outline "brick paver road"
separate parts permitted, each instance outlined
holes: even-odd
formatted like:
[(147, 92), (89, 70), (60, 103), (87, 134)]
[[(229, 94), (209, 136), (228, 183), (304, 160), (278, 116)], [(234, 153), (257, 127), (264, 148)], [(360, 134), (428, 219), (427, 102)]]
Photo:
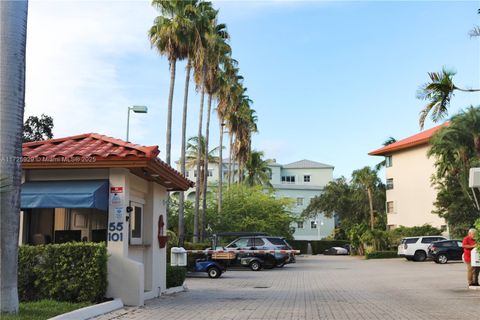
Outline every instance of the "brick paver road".
[(366, 261), (351, 257), (313, 256), (315, 257), (300, 257), (297, 264), (289, 265), (282, 269), (256, 272), (247, 270), (229, 271), (219, 279), (208, 279), (203, 273), (194, 278), (188, 278), (186, 283), (190, 291), (163, 297), (149, 301), (144, 308), (128, 308), (103, 316), (97, 319), (145, 320), (150, 319), (189, 320), (220, 320), (327, 319), (409, 319), (459, 319), (480, 320), (480, 291), (467, 290), (465, 283), (466, 273), (463, 263), (450, 263), (446, 265), (437, 265), (433, 262), (415, 263), (401, 259), (371, 260)]

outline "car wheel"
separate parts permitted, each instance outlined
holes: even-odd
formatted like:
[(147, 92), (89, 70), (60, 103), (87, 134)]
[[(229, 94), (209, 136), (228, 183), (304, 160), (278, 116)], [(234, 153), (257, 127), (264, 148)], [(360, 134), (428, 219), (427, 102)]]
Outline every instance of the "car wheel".
[(249, 266), (252, 271), (257, 271), (261, 270), (262, 266), (260, 263), (261, 262), (256, 261), (252, 261)]
[(448, 257), (444, 254), (440, 254), (437, 258), (437, 262), (441, 264), (446, 264), (448, 261)]
[(209, 277), (212, 278), (219, 278), (221, 275), (221, 270), (219, 268), (215, 267), (210, 267), (207, 271)]
[(426, 255), (425, 251), (421, 250), (417, 250), (414, 255), (413, 260), (416, 261), (422, 262), (426, 260), (427, 255)]

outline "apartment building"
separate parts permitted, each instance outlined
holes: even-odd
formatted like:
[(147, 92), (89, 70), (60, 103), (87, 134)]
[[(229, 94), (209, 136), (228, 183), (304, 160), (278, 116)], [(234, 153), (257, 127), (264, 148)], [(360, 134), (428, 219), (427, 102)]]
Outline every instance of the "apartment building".
[(369, 155), (378, 156), (384, 156), (386, 161), (386, 194), (387, 222), (389, 230), (401, 226), (405, 226), (410, 227), (428, 224), (446, 231), (446, 222), (436, 214), (432, 213), (437, 194), (435, 189), (431, 182), (431, 178), (435, 171), (434, 159), (427, 156), (428, 151), (430, 147), (429, 142), (431, 138), (444, 124), (419, 133), (376, 150), (369, 153)]

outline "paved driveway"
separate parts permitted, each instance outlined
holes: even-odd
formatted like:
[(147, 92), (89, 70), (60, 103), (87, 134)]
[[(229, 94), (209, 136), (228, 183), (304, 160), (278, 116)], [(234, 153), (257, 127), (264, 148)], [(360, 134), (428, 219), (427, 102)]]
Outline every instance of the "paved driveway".
[(226, 320), (261, 319), (265, 320), (282, 319), (386, 319), (462, 319), (475, 320), (480, 319), (480, 292), (466, 289), (466, 271), (463, 263), (450, 263), (446, 265), (437, 265), (432, 262), (417, 263), (399, 259), (373, 260), (362, 260), (352, 257), (312, 256), (314, 257), (300, 257), (297, 264), (289, 265), (282, 269), (256, 272), (247, 270), (229, 271), (219, 279), (208, 279), (203, 274), (198, 277), (187, 279), (188, 292), (163, 297), (149, 301), (145, 307), (124, 309), (98, 319), (125, 319), (214, 320), (219, 319)]

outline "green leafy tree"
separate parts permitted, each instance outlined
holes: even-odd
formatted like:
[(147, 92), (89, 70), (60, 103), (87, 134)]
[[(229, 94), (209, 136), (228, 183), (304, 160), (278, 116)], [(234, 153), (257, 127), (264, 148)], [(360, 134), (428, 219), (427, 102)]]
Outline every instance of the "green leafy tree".
[(222, 212), (218, 214), (218, 207), (214, 205), (210, 206), (209, 221), (210, 228), (216, 232), (240, 231), (251, 232), (265, 232), (271, 235), (288, 237), (292, 239), (293, 231), (290, 225), (295, 220), (289, 210), (293, 203), (291, 199), (276, 199), (271, 191), (266, 191), (260, 186), (250, 187), (243, 184), (237, 184), (231, 186), (225, 193)]
[(43, 114), (42, 113), (41, 117), (33, 116), (28, 117), (24, 123), (23, 132), (23, 142), (27, 142), (40, 141), (54, 138), (52, 132), (54, 125), (53, 118), (47, 115)]
[(352, 176), (352, 183), (357, 187), (366, 191), (368, 199), (370, 219), (370, 226), (373, 231), (375, 224), (374, 194), (374, 189), (377, 185), (381, 184), (380, 180), (377, 175), (377, 172), (369, 167), (365, 167), (358, 170), (353, 171)]
[[(445, 219), (449, 225), (452, 235), (462, 236), (480, 215), (479, 210), (476, 206), (475, 196), (480, 199), (479, 191), (474, 191), (468, 187), (469, 168), (480, 166), (480, 107), (471, 107), (451, 118), (449, 125), (438, 131), (432, 138), (430, 142), (431, 146), (428, 155), (434, 158), (436, 170), (432, 180), (437, 190), (437, 195), (434, 212)], [(474, 196), (473, 192), (477, 192)]]

